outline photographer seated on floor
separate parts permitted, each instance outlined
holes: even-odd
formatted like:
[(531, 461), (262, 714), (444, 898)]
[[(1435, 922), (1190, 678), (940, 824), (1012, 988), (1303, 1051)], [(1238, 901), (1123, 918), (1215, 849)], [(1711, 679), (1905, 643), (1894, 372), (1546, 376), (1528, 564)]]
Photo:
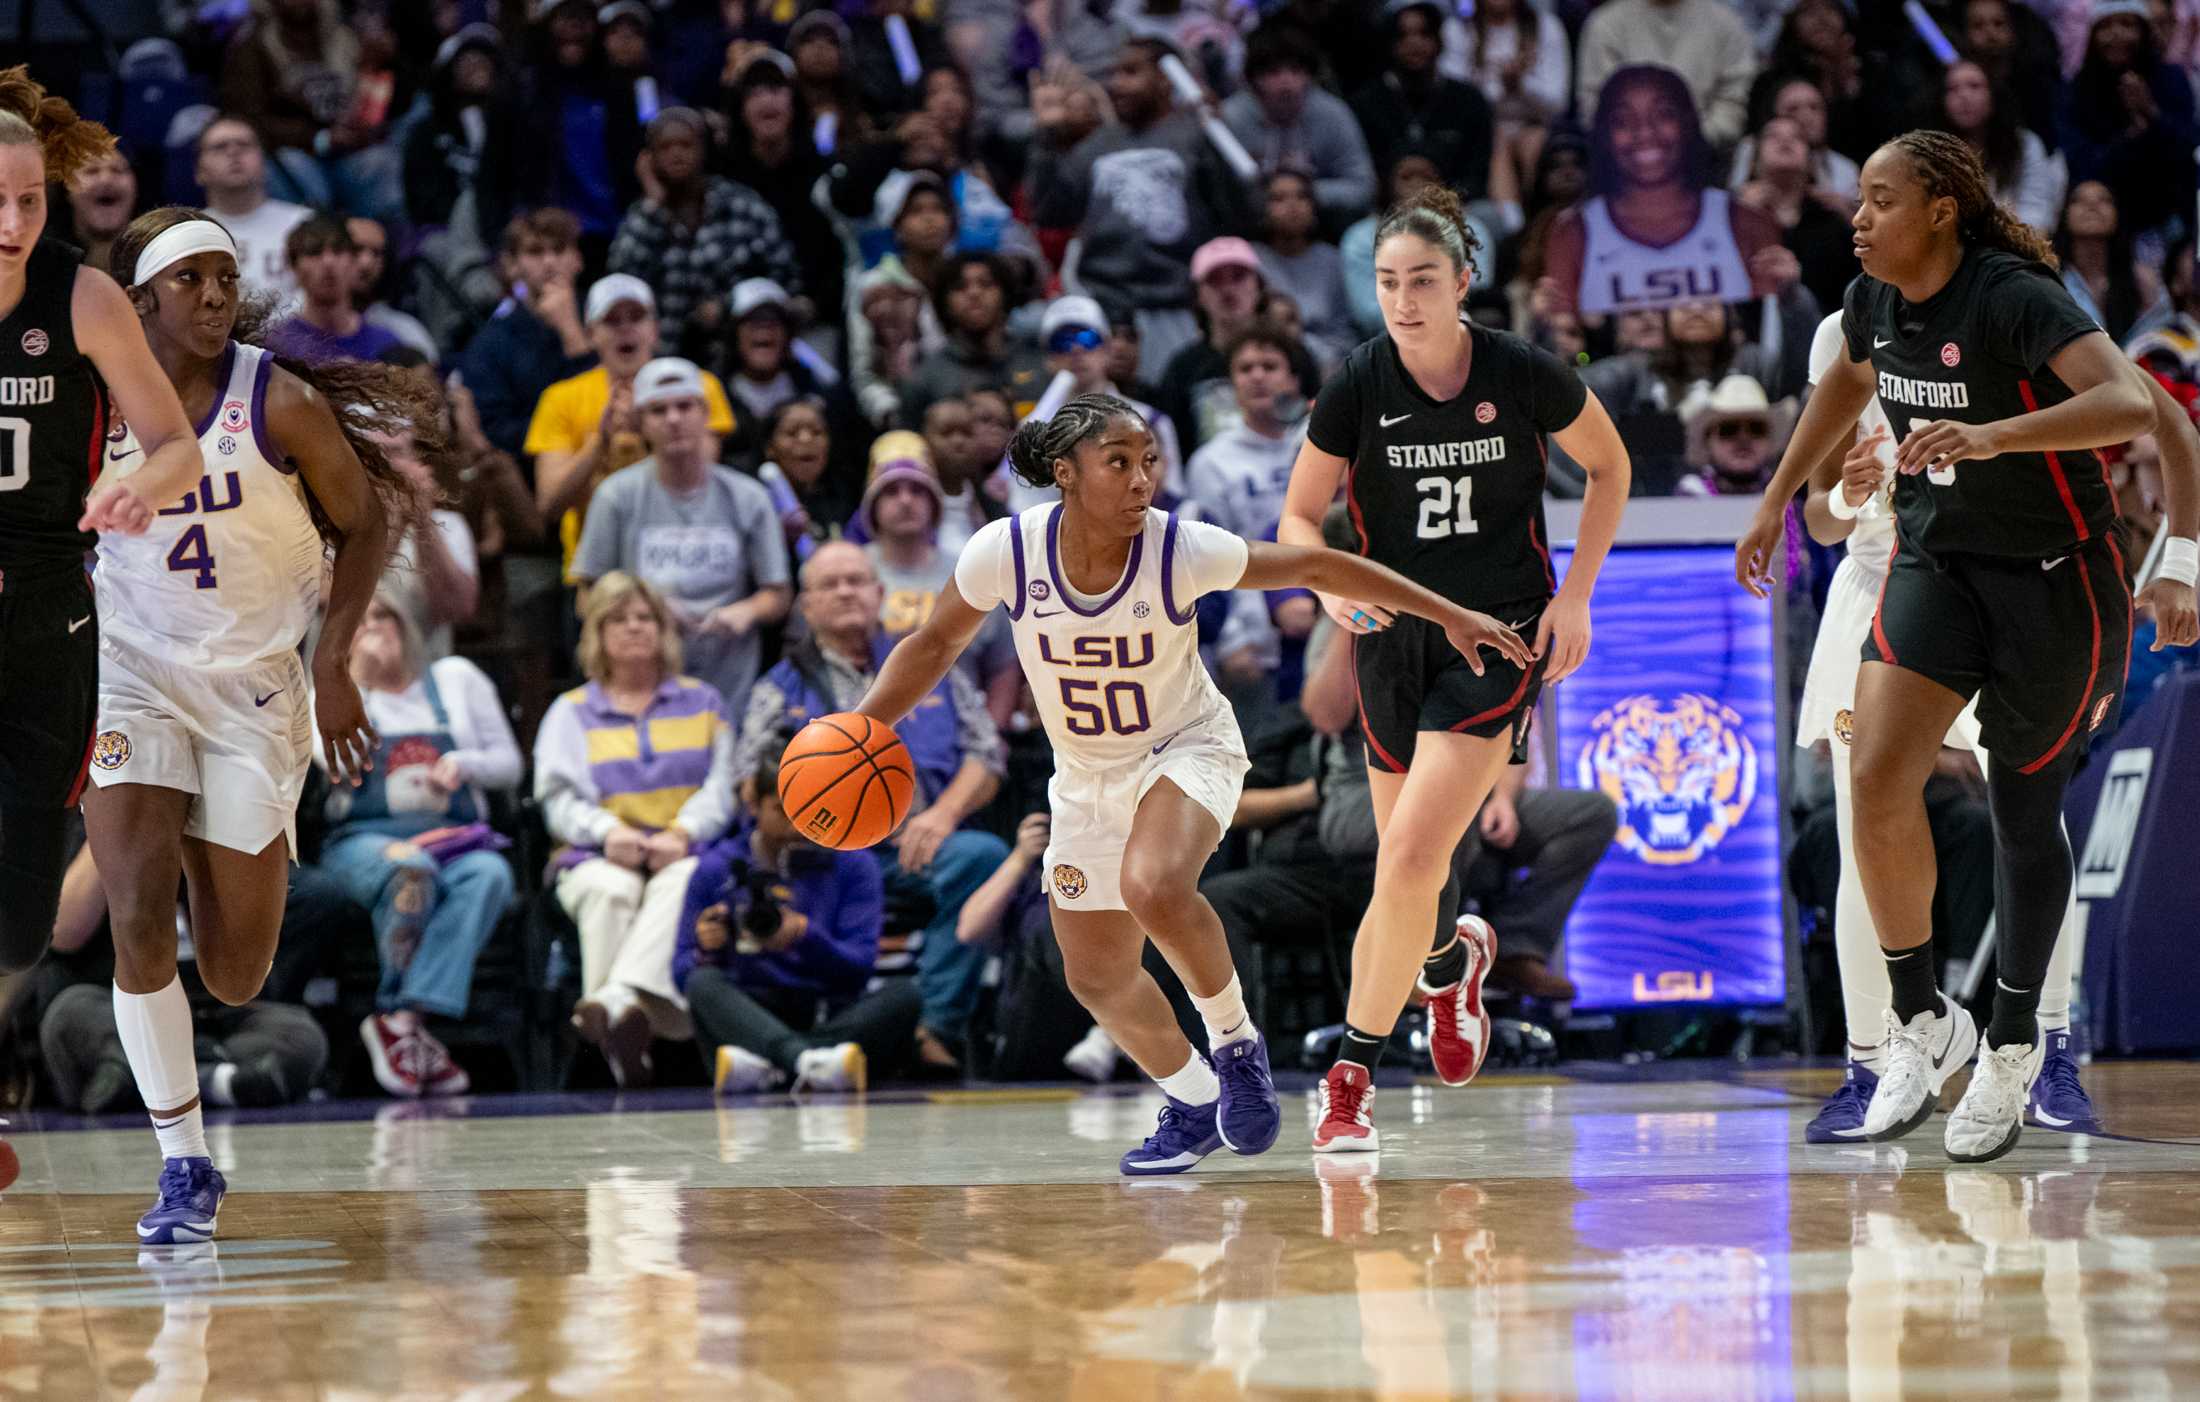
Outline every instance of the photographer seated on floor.
[(723, 1094), (773, 1089), (788, 1082), (810, 1089), (863, 1091), (872, 1063), (888, 1074), (912, 1058), (923, 999), (915, 979), (894, 979), (868, 994), (884, 922), (884, 883), (877, 859), (868, 851), (834, 852), (798, 837), (777, 795), (781, 739), (764, 749), (755, 772), (741, 785), (744, 811), (754, 816), (702, 855), (687, 887), (672, 972), (687, 1001), (698, 1041), (715, 1064), (714, 1085)]

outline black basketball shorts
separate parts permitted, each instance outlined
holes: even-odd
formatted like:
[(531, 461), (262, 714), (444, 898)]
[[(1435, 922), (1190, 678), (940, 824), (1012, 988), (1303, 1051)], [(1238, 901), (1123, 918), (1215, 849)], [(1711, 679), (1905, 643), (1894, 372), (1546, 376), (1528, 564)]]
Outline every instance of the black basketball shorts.
[(1977, 694), (1982, 746), (1998, 761), (2029, 775), (2075, 759), (2094, 732), (2115, 726), (2129, 658), (2133, 610), (2120, 541), (2113, 534), (2084, 543), (2065, 556), (2047, 560), (1956, 554), (1933, 557), (1907, 539), (1901, 540), (1861, 656), (1915, 672), (1966, 698)]
[(77, 803), (85, 777), (97, 718), (98, 630), (90, 580), (79, 566), (33, 578), (19, 578), (13, 570), (0, 575), (0, 805), (36, 808), (67, 808)]
[[(1486, 737), (1509, 734), (1513, 739), (1516, 763), (1524, 762), (1526, 740), (1542, 685), (1543, 658), (1524, 670), (1492, 650), (1481, 651), (1484, 673), (1478, 677), (1436, 624), (1417, 616), (1398, 614), (1388, 630), (1355, 636), (1352, 658), (1369, 765), (1386, 772), (1405, 773), (1412, 760), (1420, 731), (1448, 731)], [(1532, 645), (1546, 600), (1538, 599), (1510, 608), (1489, 611)]]

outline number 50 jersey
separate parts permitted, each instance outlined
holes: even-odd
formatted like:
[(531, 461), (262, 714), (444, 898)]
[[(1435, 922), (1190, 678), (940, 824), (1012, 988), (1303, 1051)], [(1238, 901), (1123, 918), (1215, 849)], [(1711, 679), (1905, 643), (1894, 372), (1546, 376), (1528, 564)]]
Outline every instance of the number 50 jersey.
[(1059, 765), (1095, 770), (1146, 760), (1186, 731), (1232, 713), (1200, 659), (1195, 606), (1203, 595), (1237, 587), (1249, 558), (1247, 543), (1225, 530), (1149, 509), (1120, 579), (1101, 597), (1080, 596), (1068, 589), (1060, 561), (1060, 501), (989, 523), (972, 536), (957, 562), (955, 580), (963, 599), (981, 613), (999, 604), (1008, 608), (1016, 648)]
[(1543, 514), (1546, 434), (1569, 428), (1586, 404), (1587, 388), (1557, 357), (1518, 337), (1468, 323), (1472, 348), (1467, 381), (1459, 393), (1441, 403), (1427, 394), (1406, 370), (1390, 337), (1382, 335), (1357, 347), (1322, 387), (1309, 423), (1309, 439), (1318, 450), (1347, 460), (1347, 500), (1363, 554), (1458, 604), (1484, 611), (1546, 598), (1555, 590)]
[[(231, 342), (215, 372), (220, 391), (206, 420), (197, 425), (204, 461), (202, 480), (184, 497), (158, 513), (145, 535), (100, 535), (94, 581), (101, 634), (183, 666), (216, 669), (240, 668), (299, 647), (318, 604), (324, 547), (308, 510), (303, 486), (274, 443), (265, 402), (275, 360), (265, 350)], [(106, 472), (125, 476), (144, 467), (144, 454), (126, 427), (107, 443)]]

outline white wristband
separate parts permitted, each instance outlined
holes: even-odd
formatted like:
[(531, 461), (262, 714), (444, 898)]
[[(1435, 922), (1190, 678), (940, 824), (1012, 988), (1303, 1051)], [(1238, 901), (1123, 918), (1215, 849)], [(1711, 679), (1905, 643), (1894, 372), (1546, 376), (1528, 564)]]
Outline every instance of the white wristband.
[(2160, 577), (2175, 580), (2190, 587), (2200, 578), (2200, 542), (2193, 538), (2172, 536), (2165, 541), (2158, 573)]
[(1840, 520), (1855, 520), (1862, 509), (1860, 505), (1852, 505), (1848, 501), (1844, 484), (1837, 484), (1828, 492), (1827, 507), (1830, 514)]

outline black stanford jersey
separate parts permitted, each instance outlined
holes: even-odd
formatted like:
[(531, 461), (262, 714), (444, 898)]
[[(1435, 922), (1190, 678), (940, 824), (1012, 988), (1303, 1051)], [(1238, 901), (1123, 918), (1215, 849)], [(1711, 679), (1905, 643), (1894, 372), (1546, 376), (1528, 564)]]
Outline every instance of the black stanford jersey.
[(1348, 460), (1347, 499), (1364, 554), (1454, 602), (1481, 609), (1545, 598), (1555, 589), (1544, 523), (1545, 435), (1571, 426), (1586, 402), (1587, 390), (1573, 371), (1555, 356), (1512, 334), (1469, 324), (1472, 348), (1469, 378), (1460, 393), (1444, 403), (1431, 398), (1407, 372), (1387, 334), (1353, 349), (1322, 389), (1309, 422), (1309, 440), (1320, 450)]
[[(2047, 268), (2001, 251), (1971, 248), (1946, 286), (1921, 304), (1909, 305), (1894, 287), (1863, 275), (1851, 283), (1844, 300), (1843, 329), (1850, 359), (1871, 363), (1878, 397), (1899, 444), (1915, 424), (1944, 419), (1977, 424), (2012, 418), (2068, 400), (2073, 394), (2047, 363), (2077, 337), (2100, 329)], [(1934, 554), (1950, 552), (2049, 560), (2109, 531), (2117, 516), (2106, 466), (2096, 452), (2082, 449), (2063, 452), (2013, 452), (1898, 479), (1893, 500), (1902, 540)]]
[(108, 426), (108, 394), (103, 381), (74, 341), (72, 305), (79, 260), (64, 246), (44, 241), (28, 259), (26, 290), (18, 307), (0, 323), (0, 573), (36, 573), (65, 566), (80, 568), (96, 537), (75, 527), (101, 463)]

